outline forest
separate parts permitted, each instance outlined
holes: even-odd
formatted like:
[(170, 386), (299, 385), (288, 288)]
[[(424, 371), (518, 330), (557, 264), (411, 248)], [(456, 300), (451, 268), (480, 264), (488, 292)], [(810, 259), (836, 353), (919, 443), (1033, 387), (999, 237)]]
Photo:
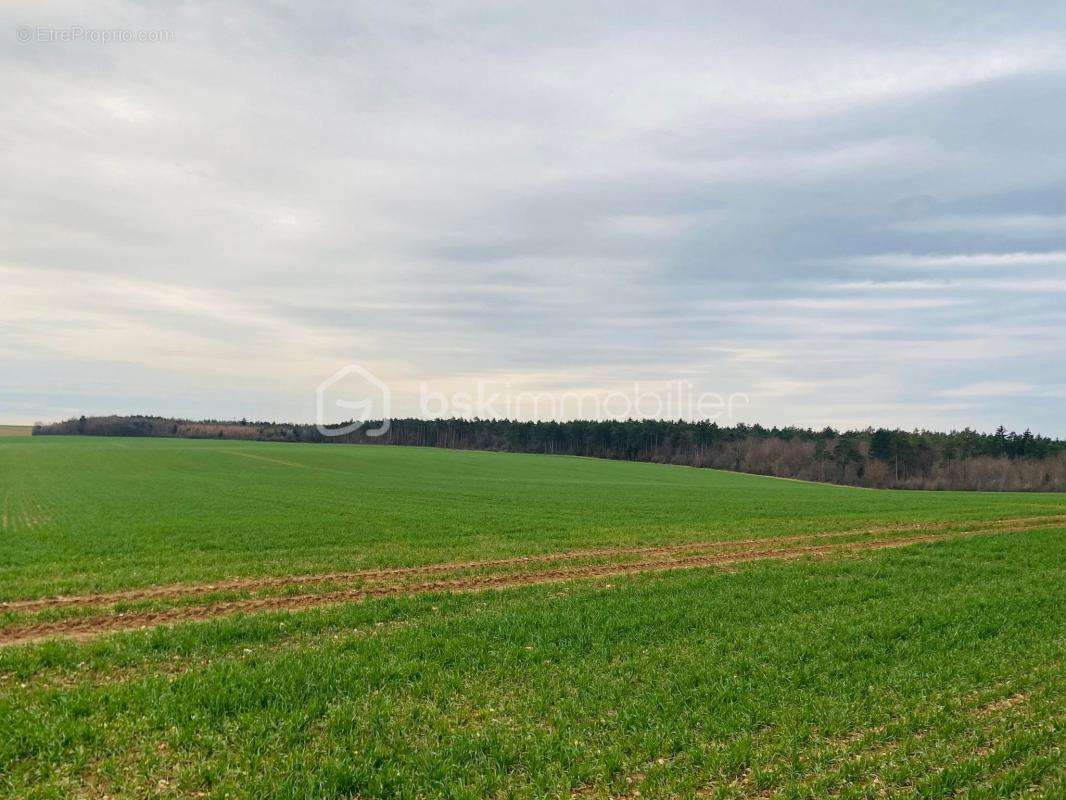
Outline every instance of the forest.
[(33, 435), (147, 436), (436, 447), (580, 456), (652, 462), (720, 469), (790, 478), (876, 488), (1002, 491), (1066, 491), (1066, 441), (1001, 428), (990, 434), (967, 429), (947, 432), (874, 428), (855, 431), (752, 425), (720, 426), (713, 422), (646, 420), (604, 421), (541, 421), (392, 418), (385, 434), (373, 437), (366, 432), (381, 426), (381, 421), (371, 421), (350, 434), (327, 436), (314, 425), (263, 421), (188, 420), (139, 415), (73, 418), (59, 423), (34, 425)]

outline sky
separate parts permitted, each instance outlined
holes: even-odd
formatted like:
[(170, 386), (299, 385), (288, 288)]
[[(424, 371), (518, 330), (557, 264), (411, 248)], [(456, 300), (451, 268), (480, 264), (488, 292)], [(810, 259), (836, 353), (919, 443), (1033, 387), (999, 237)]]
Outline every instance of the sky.
[[(457, 413), (456, 393), (594, 398), (648, 393), (725, 398), (730, 410), (717, 421), (840, 427), (1013, 428), (1066, 437), (1066, 6), (1060, 3), (425, 3), (62, 3), (15, 0), (0, 10), (0, 421), (25, 423), (107, 413), (314, 421), (323, 383), (351, 364), (386, 388), (392, 415)], [(504, 401), (507, 416), (543, 413)]]

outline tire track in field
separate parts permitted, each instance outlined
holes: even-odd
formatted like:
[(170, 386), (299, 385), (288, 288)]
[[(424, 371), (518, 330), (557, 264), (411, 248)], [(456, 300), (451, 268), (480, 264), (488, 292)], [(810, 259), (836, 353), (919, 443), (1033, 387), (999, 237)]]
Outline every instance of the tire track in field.
[(258, 591), (336, 582), (375, 581), (392, 578), (415, 577), (468, 570), (492, 569), (586, 559), (634, 556), (653, 556), (742, 547), (870, 535), (878, 535), (919, 531), (937, 531), (959, 526), (974, 525), (976, 530), (1010, 530), (1035, 524), (1066, 524), (1066, 515), (1046, 515), (983, 521), (944, 521), (929, 523), (915, 523), (774, 537), (703, 541), (663, 545), (596, 548), (477, 561), (457, 561), (413, 566), (256, 578), (239, 578), (200, 584), (176, 584), (104, 593), (97, 593), (0, 602), (0, 611), (30, 612), (63, 607), (83, 607), (152, 600), (176, 600), (228, 591)]
[(234, 449), (217, 448), (216, 451), (238, 456), (250, 459), (293, 467), (304, 468), (308, 468), (307, 464), (276, 458), (271, 457), (256, 453), (250, 453)]
[(199, 606), (185, 606), (149, 612), (127, 612), (102, 616), (80, 617), (19, 625), (0, 630), (0, 646), (35, 642), (59, 636), (86, 639), (105, 634), (163, 625), (210, 620), (241, 614), (294, 611), (387, 597), (418, 595), (433, 592), (464, 592), (502, 589), (580, 579), (621, 576), (652, 572), (730, 565), (760, 560), (786, 560), (898, 548), (916, 544), (1041, 529), (1053, 524), (1026, 528), (999, 528), (939, 533), (868, 541), (808, 545), (789, 548), (771, 547), (734, 552), (651, 559), (638, 562), (569, 566), (529, 573), (477, 576), (410, 583), (389, 584), (313, 594), (278, 596), (217, 602)]

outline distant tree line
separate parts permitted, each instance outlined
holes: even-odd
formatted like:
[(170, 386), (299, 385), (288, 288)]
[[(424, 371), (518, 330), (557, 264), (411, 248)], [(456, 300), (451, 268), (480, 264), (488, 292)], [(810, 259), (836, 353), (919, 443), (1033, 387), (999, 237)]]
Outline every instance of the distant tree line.
[(393, 418), (386, 434), (370, 438), (366, 432), (382, 424), (373, 420), (352, 433), (327, 437), (314, 425), (256, 421), (186, 420), (147, 416), (83, 417), (34, 427), (34, 435), (57, 434), (241, 439), (271, 441), (397, 445), (586, 456), (714, 468), (799, 479), (880, 488), (945, 489), (1001, 491), (1066, 491), (1066, 441), (1000, 429), (990, 435), (967, 429), (947, 433), (921, 430), (874, 429), (843, 431), (752, 425), (720, 426), (715, 423), (653, 420), (541, 422), (509, 420)]

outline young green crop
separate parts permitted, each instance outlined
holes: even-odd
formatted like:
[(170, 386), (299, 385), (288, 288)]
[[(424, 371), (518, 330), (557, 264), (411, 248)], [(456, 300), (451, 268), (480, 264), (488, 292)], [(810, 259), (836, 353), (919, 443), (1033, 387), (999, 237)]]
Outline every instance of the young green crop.
[(1066, 513), (1066, 495), (879, 491), (813, 484), (692, 468), (575, 458), (394, 447), (280, 444), (208, 440), (35, 437), (0, 439), (0, 600), (185, 581), (205, 581), (240, 575), (275, 575), (465, 559), (480, 559), (586, 548), (765, 536), (939, 520), (972, 520)]
[[(446, 797), (997, 798), (1062, 796), (1065, 522), (1060, 526), (798, 561), (576, 581), (477, 594), (404, 596), (288, 613), (241, 615), (78, 642), (60, 639), (0, 649), (0, 797)], [(635, 545), (666, 544), (914, 525), (1066, 515), (1066, 496), (869, 491), (651, 464), (425, 449), (172, 440), (52, 438), (0, 438), (0, 600), (238, 576), (278, 575)], [(35, 621), (105, 611), (76, 607), (41, 610)], [(18, 612), (5, 611), (4, 625), (19, 625)]]
[(23, 798), (74, 796), (258, 798), (411, 797), (861, 797), (1063, 797), (1063, 613), (1066, 543), (1062, 529), (946, 542), (828, 562), (760, 563), (729, 573), (698, 571), (478, 594), (395, 599), (286, 615), (253, 616), (77, 643), (56, 643), (0, 650), (0, 795)]

